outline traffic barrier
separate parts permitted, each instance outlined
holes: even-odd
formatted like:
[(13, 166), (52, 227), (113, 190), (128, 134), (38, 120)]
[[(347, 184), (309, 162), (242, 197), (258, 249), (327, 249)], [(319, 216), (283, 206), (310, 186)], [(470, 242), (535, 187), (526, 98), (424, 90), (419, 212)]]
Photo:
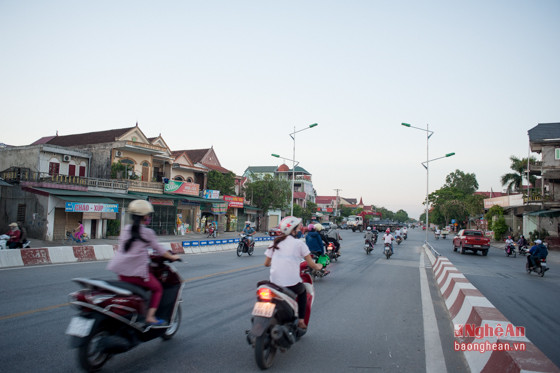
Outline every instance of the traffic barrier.
[[(525, 335), (524, 330), (513, 325), (447, 258), (440, 256), (436, 258), (425, 245), (425, 251), (430, 260), (435, 278), (448, 310), (455, 328), (455, 347), (462, 351), (472, 372), (560, 372), (559, 368), (538, 349)], [(473, 335), (474, 329), (479, 334)], [(510, 351), (506, 345), (511, 346)]]
[[(0, 250), (0, 268), (40, 265), (47, 264), (81, 262), (107, 260), (111, 259), (118, 248), (116, 244), (109, 245), (94, 245), (60, 246), (54, 247)], [(240, 240), (239, 238), (231, 238), (227, 239), (198, 240), (175, 242), (161, 242), (160, 245), (165, 248), (179, 254), (195, 254), (211, 252), (235, 250)], [(268, 246), (273, 237), (255, 237), (255, 247), (263, 247)]]

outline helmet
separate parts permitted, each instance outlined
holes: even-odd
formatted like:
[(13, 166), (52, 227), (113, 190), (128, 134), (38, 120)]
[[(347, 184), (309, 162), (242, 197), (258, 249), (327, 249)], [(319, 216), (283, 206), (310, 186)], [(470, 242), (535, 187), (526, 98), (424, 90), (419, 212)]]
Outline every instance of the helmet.
[(367, 230), (371, 230), (371, 227), (369, 226), (368, 225)]
[(245, 225), (249, 225), (252, 223), (250, 221), (246, 221), (245, 224)]
[(542, 241), (538, 239), (535, 241), (535, 244), (542, 244)]
[(390, 233), (391, 232), (389, 228), (387, 228), (386, 231), (386, 233)]
[(511, 239), (511, 236), (508, 236), (508, 239)]
[(309, 224), (307, 227), (308, 231), (311, 231), (315, 229), (315, 226), (313, 224)]
[(319, 232), (320, 231), (324, 228), (323, 227), (321, 224), (318, 223), (314, 225), (315, 229), (315, 230)]
[(288, 216), (281, 220), (281, 221), (279, 225), (280, 230), (283, 234), (287, 235), (289, 234), (301, 223), (302, 219), (292, 216)]
[(128, 206), (128, 212), (133, 215), (144, 216), (148, 215), (154, 212), (154, 211), (153, 207), (151, 203), (145, 200), (133, 200)]

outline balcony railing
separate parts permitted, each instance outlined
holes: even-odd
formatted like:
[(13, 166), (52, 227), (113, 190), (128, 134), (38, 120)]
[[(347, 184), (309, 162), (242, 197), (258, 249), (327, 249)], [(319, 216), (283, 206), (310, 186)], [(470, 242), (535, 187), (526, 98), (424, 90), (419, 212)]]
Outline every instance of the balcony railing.
[(126, 180), (129, 184), (127, 189), (131, 191), (142, 192), (146, 192), (159, 194), (163, 194), (164, 187), (162, 183), (158, 182), (151, 182), (136, 180)]
[(528, 190), (530, 191), (523, 191), (523, 200), (525, 204), (533, 202), (552, 202), (553, 200), (553, 196), (545, 190), (543, 196), (543, 190), (539, 188), (532, 188)]

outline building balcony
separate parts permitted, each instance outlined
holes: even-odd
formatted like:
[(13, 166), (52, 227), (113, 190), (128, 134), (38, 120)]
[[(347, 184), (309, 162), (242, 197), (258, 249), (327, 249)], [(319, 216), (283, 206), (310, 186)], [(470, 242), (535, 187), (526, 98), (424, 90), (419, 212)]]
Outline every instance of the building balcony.
[(151, 182), (136, 180), (125, 180), (128, 184), (128, 191), (141, 192), (159, 194), (163, 194), (164, 188), (163, 184), (160, 182)]
[(539, 188), (531, 188), (531, 189), (523, 191), (523, 204), (541, 203), (550, 202), (554, 202), (552, 194), (551, 194), (546, 191), (545, 190), (543, 195), (543, 190)]

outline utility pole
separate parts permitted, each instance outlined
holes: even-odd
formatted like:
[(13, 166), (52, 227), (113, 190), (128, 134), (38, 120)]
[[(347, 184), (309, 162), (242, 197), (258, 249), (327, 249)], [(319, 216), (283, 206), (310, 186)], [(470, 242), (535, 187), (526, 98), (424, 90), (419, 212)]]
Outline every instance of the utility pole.
[(338, 211), (339, 199), (339, 191), (342, 191), (342, 189), (334, 189), (336, 192), (335, 210), (335, 219), (338, 215)]

